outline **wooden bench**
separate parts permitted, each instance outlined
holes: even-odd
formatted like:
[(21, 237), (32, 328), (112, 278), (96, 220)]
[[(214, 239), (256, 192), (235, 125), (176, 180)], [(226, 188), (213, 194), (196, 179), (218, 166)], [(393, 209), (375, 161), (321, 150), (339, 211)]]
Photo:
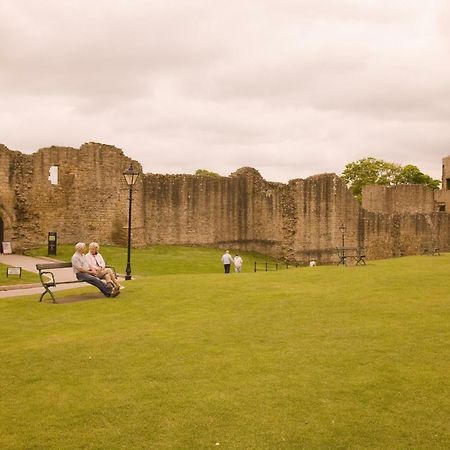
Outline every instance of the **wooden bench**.
[(422, 243), (419, 248), (419, 251), (421, 255), (429, 255), (433, 256), (437, 255), (440, 256), (440, 250), (439, 246), (435, 243)]
[(366, 257), (365, 248), (361, 247), (338, 247), (336, 249), (339, 260), (337, 265), (343, 264), (341, 265), (347, 265), (347, 259), (352, 259), (355, 261), (355, 265), (366, 265), (365, 259)]
[[(61, 262), (59, 263), (52, 263), (36, 264), (36, 269), (38, 270), (41, 283), (45, 290), (41, 295), (39, 302), (42, 302), (42, 300), (47, 293), (52, 297), (53, 303), (57, 303), (53, 293), (50, 288), (54, 287), (58, 285), (77, 283), (82, 283), (85, 281), (76, 279), (70, 280), (66, 280), (56, 281), (54, 271), (59, 269), (63, 269), (72, 268), (72, 262)], [(117, 274), (113, 266), (105, 266), (113, 270), (114, 274)]]

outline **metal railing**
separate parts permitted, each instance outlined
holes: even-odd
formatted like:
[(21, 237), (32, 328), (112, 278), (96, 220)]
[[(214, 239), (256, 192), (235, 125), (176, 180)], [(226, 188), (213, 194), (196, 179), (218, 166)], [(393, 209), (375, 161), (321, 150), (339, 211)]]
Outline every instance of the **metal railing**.
[(278, 263), (264, 262), (259, 262), (255, 261), (254, 264), (254, 272), (261, 271), (277, 271), (278, 269), (279, 264)]
[(277, 271), (280, 269), (288, 269), (292, 267), (299, 267), (298, 263), (293, 263), (291, 264), (287, 262), (286, 263), (272, 262), (261, 262), (255, 261), (254, 264), (254, 272), (261, 271), (266, 271), (264, 272), (273, 271)]

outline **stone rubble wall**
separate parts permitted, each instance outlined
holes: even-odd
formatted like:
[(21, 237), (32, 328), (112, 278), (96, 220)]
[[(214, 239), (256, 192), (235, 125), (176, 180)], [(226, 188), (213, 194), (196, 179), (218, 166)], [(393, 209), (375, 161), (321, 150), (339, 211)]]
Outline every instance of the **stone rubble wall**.
[(420, 253), (422, 247), (434, 243), (440, 248), (440, 251), (449, 251), (450, 231), (449, 214), (436, 212), (428, 214), (394, 214), (366, 213), (364, 217), (365, 219), (365, 227), (366, 245), (368, 257), (374, 259), (395, 257), (416, 254)]
[[(306, 262), (313, 258), (322, 263), (337, 262), (336, 248), (342, 245), (341, 224), (345, 225), (345, 247), (365, 247), (369, 258), (391, 257), (416, 253), (423, 242), (438, 242), (442, 252), (450, 247), (449, 216), (447, 212), (437, 212), (436, 201), (445, 202), (450, 192), (434, 191), (423, 186), (365, 187), (362, 206), (355, 199), (338, 176), (334, 174), (315, 175), (305, 179), (291, 180), (288, 184), (268, 182), (254, 168), (244, 167), (227, 177), (208, 177), (189, 175), (141, 174), (133, 191), (132, 240), (134, 246), (161, 244), (216, 246), (223, 248), (256, 251), (292, 262)], [(0, 215), (4, 224), (4, 239), (12, 242), (14, 250), (46, 244), (48, 231), (58, 232), (58, 243), (68, 243), (97, 241), (103, 244), (126, 244), (128, 228), (128, 190), (122, 174), (131, 163), (142, 173), (141, 165), (127, 157), (117, 147), (90, 142), (78, 148), (60, 147), (44, 148), (29, 156), (0, 145)], [(58, 166), (58, 184), (52, 184), (49, 179), (49, 168)]]
[(292, 248), (293, 254), (289, 259), (297, 261), (306, 261), (312, 259), (320, 261), (329, 261), (336, 257), (336, 247), (341, 246), (341, 235), (339, 228), (343, 222), (346, 226), (346, 246), (352, 244), (354, 232), (357, 222), (359, 204), (351, 195), (347, 196), (348, 192), (340, 179), (334, 174), (324, 174), (310, 177), (306, 179), (291, 180), (289, 184), (292, 191), (292, 196), (296, 213), (294, 236)]
[[(63, 147), (53, 147), (42, 149), (31, 155), (8, 151), (5, 147), (0, 147), (0, 159), (2, 163), (2, 172), (0, 176), (4, 178), (4, 168), (3, 161), (9, 161), (9, 183), (0, 185), (0, 211), (3, 217), (10, 218), (11, 228), (5, 231), (5, 239), (11, 240), (16, 247), (27, 247), (46, 244), (48, 231), (57, 231), (59, 243), (96, 240), (104, 243), (125, 242), (128, 212), (127, 206), (128, 191), (122, 183), (122, 173), (132, 161), (123, 155), (122, 151), (111, 146), (89, 143), (78, 149)], [(52, 185), (49, 179), (49, 168), (58, 165), (58, 184)], [(143, 216), (137, 208), (133, 222), (142, 226)], [(134, 161), (135, 166), (141, 170), (140, 164)]]
[(403, 213), (414, 214), (419, 213), (426, 214), (435, 211), (435, 200), (433, 190), (425, 185), (397, 185), (391, 186), (373, 185), (363, 186), (362, 197), (362, 208), (371, 212), (378, 212), (388, 214), (394, 214)]
[(281, 254), (280, 243), (282, 239), (282, 209), (279, 192), (283, 185), (267, 182), (253, 169), (247, 168), (228, 177), (211, 177), (188, 175), (144, 175), (145, 197), (144, 203), (147, 243), (154, 243), (219, 246), (244, 250), (249, 249), (264, 252)]

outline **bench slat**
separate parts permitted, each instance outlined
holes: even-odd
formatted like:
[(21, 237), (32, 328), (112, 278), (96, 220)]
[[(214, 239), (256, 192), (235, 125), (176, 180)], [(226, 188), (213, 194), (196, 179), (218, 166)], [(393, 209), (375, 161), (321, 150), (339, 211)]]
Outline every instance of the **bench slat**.
[(36, 269), (39, 270), (51, 269), (68, 268), (72, 267), (72, 263), (70, 262), (63, 262), (59, 263), (50, 263), (36, 264)]
[(76, 279), (76, 280), (59, 281), (51, 282), (53, 281), (46, 282), (42, 282), (43, 285), (48, 286), (54, 286), (63, 284), (80, 283), (84, 282), (85, 281), (81, 280)]

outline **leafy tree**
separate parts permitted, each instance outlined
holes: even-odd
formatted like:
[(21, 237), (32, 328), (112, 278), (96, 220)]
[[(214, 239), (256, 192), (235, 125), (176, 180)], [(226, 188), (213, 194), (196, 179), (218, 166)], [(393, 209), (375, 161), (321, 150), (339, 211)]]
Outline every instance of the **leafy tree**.
[(356, 198), (361, 202), (361, 194), (363, 186), (370, 184), (390, 185), (403, 184), (424, 184), (434, 189), (438, 188), (440, 182), (423, 173), (415, 166), (411, 165), (403, 166), (371, 157), (367, 157), (357, 161), (347, 164), (341, 176)]
[(390, 185), (396, 177), (400, 174), (401, 166), (371, 157), (367, 157), (357, 161), (349, 163), (346, 165), (341, 177), (352, 191), (353, 195), (361, 202), (361, 194), (363, 186), (370, 184)]
[(395, 180), (395, 184), (424, 184), (434, 189), (439, 188), (440, 180), (432, 179), (430, 176), (423, 173), (414, 165), (407, 165), (402, 168), (401, 172)]
[(205, 169), (197, 169), (195, 173), (196, 176), (202, 176), (215, 177), (219, 177), (221, 176), (217, 173), (210, 171), (209, 171)]

